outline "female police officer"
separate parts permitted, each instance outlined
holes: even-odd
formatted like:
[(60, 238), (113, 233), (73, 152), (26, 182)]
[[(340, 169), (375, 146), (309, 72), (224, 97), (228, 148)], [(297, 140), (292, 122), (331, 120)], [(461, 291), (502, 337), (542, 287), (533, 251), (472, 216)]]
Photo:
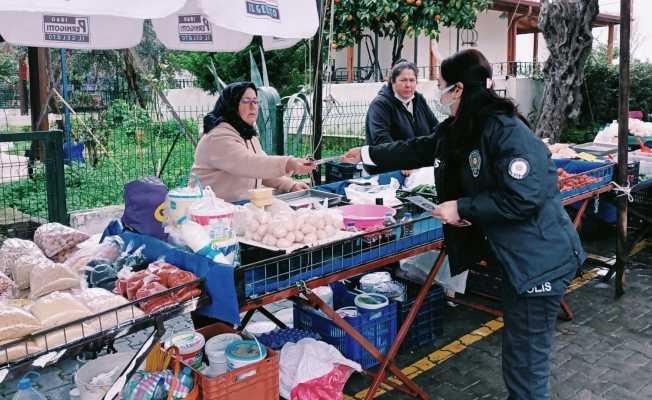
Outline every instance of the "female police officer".
[[(550, 356), (555, 323), (561, 298), (568, 283), (585, 258), (578, 236), (560, 201), (555, 166), (546, 147), (532, 132), (511, 101), (497, 96), (488, 83), (492, 75), (491, 66), (480, 52), (472, 49), (460, 52), (442, 62), (439, 83), (441, 105), (451, 116), (439, 125), (432, 135), (382, 145), (351, 149), (342, 158), (342, 162), (363, 163), (384, 171), (417, 168), (434, 164), (437, 190), (441, 204), (432, 214), (443, 221), (446, 247), (451, 267), (458, 271), (483, 260), (498, 264), (502, 268), (504, 287), (503, 375), (511, 400), (549, 399)], [(459, 224), (465, 220), (471, 222), (470, 227)]]

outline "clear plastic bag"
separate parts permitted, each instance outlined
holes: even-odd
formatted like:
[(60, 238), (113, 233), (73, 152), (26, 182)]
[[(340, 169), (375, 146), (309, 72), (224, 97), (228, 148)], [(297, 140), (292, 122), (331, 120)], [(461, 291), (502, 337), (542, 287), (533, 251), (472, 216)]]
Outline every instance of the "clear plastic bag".
[(28, 289), (30, 286), (30, 280), (31, 272), (35, 267), (54, 264), (51, 260), (47, 258), (41, 253), (35, 254), (26, 254), (18, 257), (15, 261), (12, 270), (10, 271), (10, 275), (16, 284), (17, 288), (21, 290)]
[(49, 264), (41, 264), (34, 267), (30, 274), (30, 298), (35, 299), (53, 292), (66, 290), (80, 287), (80, 276), (64, 265), (56, 263)]
[(17, 307), (1, 304), (0, 305), (0, 341), (20, 338), (30, 334), (40, 329), (41, 325), (37, 318), (27, 311)]
[(0, 272), (10, 275), (14, 269), (15, 262), (20, 256), (27, 255), (37, 256), (38, 255), (45, 257), (40, 248), (33, 242), (26, 240), (14, 238), (9, 238), (4, 241), (0, 247)]
[[(14, 292), (16, 288), (16, 285), (14, 281), (3, 273), (0, 271), (0, 300), (4, 300), (13, 297)], [(1, 324), (0, 329), (2, 329)]]
[(92, 321), (92, 325), (98, 326), (96, 328), (107, 329), (124, 322), (144, 316), (142, 311), (134, 307), (129, 307), (116, 311), (103, 313), (106, 311), (124, 305), (129, 302), (123, 297), (101, 288), (90, 288), (82, 291), (76, 296), (78, 300), (90, 309), (93, 314), (101, 314), (100, 318), (96, 321)]
[(91, 311), (83, 304), (74, 298), (70, 293), (58, 292), (54, 292), (39, 299), (33, 303), (30, 309), (32, 313), (40, 322), (42, 326), (49, 328), (92, 315)]
[(76, 246), (90, 237), (87, 234), (64, 225), (57, 223), (47, 223), (39, 227), (34, 234), (34, 241), (47, 257), (52, 257), (61, 252), (67, 250)]

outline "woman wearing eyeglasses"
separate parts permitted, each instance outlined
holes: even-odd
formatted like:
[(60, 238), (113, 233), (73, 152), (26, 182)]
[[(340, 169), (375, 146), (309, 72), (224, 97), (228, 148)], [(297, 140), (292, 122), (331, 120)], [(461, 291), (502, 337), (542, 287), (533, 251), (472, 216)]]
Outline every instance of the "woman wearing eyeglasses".
[[(457, 273), (483, 260), (502, 269), (504, 323), (502, 353), (502, 370), (510, 400), (545, 400), (550, 398), (549, 382), (553, 336), (560, 303), (566, 287), (585, 257), (577, 232), (562, 206), (558, 189), (556, 168), (544, 143), (536, 137), (511, 100), (497, 96), (491, 87), (492, 69), (486, 58), (477, 50), (471, 49), (459, 52), (443, 61), (438, 82), (442, 111), (451, 116), (436, 127), (433, 135), (382, 145), (351, 149), (342, 158), (342, 162), (362, 162), (382, 170), (401, 170), (433, 165), (440, 206), (433, 210), (433, 215), (444, 223), (444, 238), (452, 272)], [(466, 219), (471, 225), (459, 224)]]
[(259, 109), (256, 86), (250, 82), (239, 82), (228, 85), (221, 94), (213, 110), (204, 119), (204, 132), (195, 151), (195, 159), (191, 172), (199, 177), (202, 185), (211, 187), (218, 197), (231, 202), (246, 199), (249, 190), (264, 187), (274, 188), (281, 192), (286, 192), (304, 190), (310, 187), (305, 183), (296, 181), (289, 176), (293, 174), (306, 175), (316, 167), (309, 160), (286, 156), (271, 156), (264, 152), (258, 139), (255, 126)]

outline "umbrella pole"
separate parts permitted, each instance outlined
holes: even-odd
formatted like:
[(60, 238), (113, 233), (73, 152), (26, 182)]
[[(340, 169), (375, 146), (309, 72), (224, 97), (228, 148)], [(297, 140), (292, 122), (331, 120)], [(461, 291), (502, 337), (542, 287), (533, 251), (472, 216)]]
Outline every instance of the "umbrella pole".
[[(629, 126), (628, 128), (630, 85), (630, 35), (631, 13), (631, 0), (621, 0), (620, 14), (621, 18), (620, 30), (619, 87), (619, 121), (618, 144), (618, 161), (617, 182), (623, 187), (627, 186), (628, 142)], [(627, 234), (627, 206), (628, 196), (620, 195), (617, 202), (618, 208), (617, 234), (616, 271), (615, 294), (617, 298), (624, 294), (625, 278), (624, 274), (628, 256), (626, 248)]]
[[(321, 159), (322, 125), (322, 91), (323, 79), (322, 75), (323, 71), (323, 54), (322, 50), (324, 21), (324, 9), (322, 0), (316, 0), (319, 22), (319, 27), (312, 46), (314, 65), (314, 79), (313, 83), (314, 87), (313, 98), (313, 114), (312, 157), (315, 159)], [(321, 170), (319, 166), (313, 173), (313, 184), (317, 185), (321, 184)]]

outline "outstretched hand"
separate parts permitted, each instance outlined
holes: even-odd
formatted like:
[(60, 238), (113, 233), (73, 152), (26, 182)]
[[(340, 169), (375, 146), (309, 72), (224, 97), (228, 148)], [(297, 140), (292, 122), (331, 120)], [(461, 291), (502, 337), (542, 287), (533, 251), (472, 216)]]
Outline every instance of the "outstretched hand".
[(361, 162), (362, 162), (361, 149), (360, 147), (356, 147), (349, 150), (343, 155), (340, 158), (340, 162), (344, 163), (353, 164), (357, 164)]

